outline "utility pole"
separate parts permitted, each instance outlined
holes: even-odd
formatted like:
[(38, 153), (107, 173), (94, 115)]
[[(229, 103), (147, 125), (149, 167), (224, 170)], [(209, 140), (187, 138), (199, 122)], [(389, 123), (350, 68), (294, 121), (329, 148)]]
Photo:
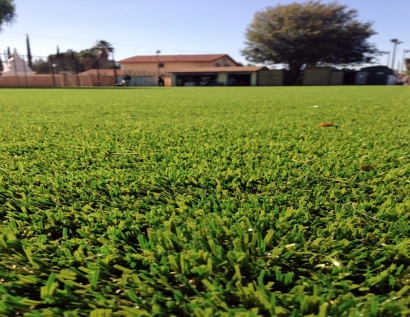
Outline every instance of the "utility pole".
[(161, 51), (159, 50), (156, 51), (157, 59), (157, 77), (159, 77), (159, 55)]
[(393, 53), (392, 60), (392, 67), (391, 67), (394, 71), (394, 64), (395, 60), (396, 50), (397, 45), (404, 43), (404, 42), (401, 41), (397, 39), (391, 39), (391, 42), (394, 43)]

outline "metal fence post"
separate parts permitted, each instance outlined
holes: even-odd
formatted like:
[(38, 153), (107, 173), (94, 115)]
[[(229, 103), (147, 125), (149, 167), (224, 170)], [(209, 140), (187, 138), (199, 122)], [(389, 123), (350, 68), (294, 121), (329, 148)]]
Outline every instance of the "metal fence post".
[(115, 61), (114, 53), (114, 49), (113, 48), (112, 55), (113, 55), (112, 60), (113, 64), (114, 76), (114, 85), (117, 85), (117, 75)]
[(78, 65), (77, 58), (74, 59), (75, 65), (76, 75), (77, 85), (79, 88), (80, 84), (78, 72)]
[(98, 86), (101, 86), (100, 74), (99, 67), (99, 60), (98, 56), (96, 60), (97, 64), (96, 62), (97, 66), (97, 70), (98, 82)]
[(23, 64), (25, 79), (26, 87), (28, 87), (27, 73), (26, 70), (26, 64), (24, 60), (24, 54), (22, 60), (23, 60)]
[(15, 76), (16, 77), (18, 86), (20, 86), (19, 79), (17, 74), (17, 70), (16, 65), (15, 57), (13, 54), (13, 61)]
[(56, 84), (54, 71), (53, 60), (51, 56), (50, 59), (50, 63), (52, 75), (54, 87), (56, 87)]

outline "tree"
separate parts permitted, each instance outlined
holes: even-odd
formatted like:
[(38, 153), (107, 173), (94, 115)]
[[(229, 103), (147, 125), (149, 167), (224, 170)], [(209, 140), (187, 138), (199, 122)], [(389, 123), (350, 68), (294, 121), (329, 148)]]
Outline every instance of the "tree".
[(83, 72), (88, 70), (92, 68), (95, 63), (95, 61), (97, 57), (94, 52), (90, 49), (85, 49), (75, 54), (79, 61), (79, 72)]
[(357, 20), (357, 11), (335, 2), (324, 4), (319, 1), (312, 0), (301, 4), (296, 2), (288, 5), (278, 5), (256, 13), (252, 22), (246, 30), (246, 48), (241, 52), (249, 61), (257, 63), (283, 63), (287, 64), (291, 73), (292, 80), (294, 83), (299, 79), (302, 67), (318, 65), (325, 63), (338, 64), (360, 63), (367, 57), (372, 57), (377, 54), (376, 48), (371, 44), (367, 42), (368, 38), (376, 33), (372, 28), (372, 23), (368, 22), (362, 23)]
[(96, 57), (96, 56), (91, 49), (85, 49), (75, 54), (77, 55), (77, 56), (80, 60), (85, 59), (95, 59)]
[(1, 54), (0, 57), (0, 72), (2, 72), (4, 70), (3, 63), (1, 59)]
[(105, 52), (113, 52), (113, 47), (109, 42), (102, 40), (96, 42), (93, 47), (76, 52), (70, 49), (65, 52), (61, 52), (58, 45), (57, 48), (56, 53), (48, 56), (48, 61), (38, 60), (37, 59), (35, 69), (41, 69), (47, 70), (45, 63), (54, 64), (54, 70), (57, 72), (65, 71), (76, 72), (83, 72), (95, 68), (119, 68), (105, 58), (105, 60), (100, 60), (102, 49)]
[(44, 60), (40, 58), (40, 59), (35, 60), (32, 66), (32, 70), (36, 72), (38, 74), (50, 74), (51, 72), (51, 66), (50, 62)]
[(33, 66), (32, 59), (30, 44), (28, 34), (26, 36), (27, 52), (28, 66), (32, 69)]
[(55, 68), (54, 68), (57, 73), (63, 71), (65, 71), (76, 72), (77, 68), (76, 66), (75, 56), (75, 52), (71, 50), (68, 50), (65, 52), (60, 53), (60, 50), (58, 45), (57, 47), (56, 54), (52, 54), (48, 56), (48, 61), (55, 65)]
[(104, 40), (101, 40), (97, 41), (91, 49), (91, 50), (97, 52), (95, 53), (100, 54), (104, 52), (109, 53), (113, 52), (114, 48), (113, 48), (112, 44)]
[(14, 0), (0, 0), (0, 31), (2, 30), (1, 26), (4, 24), (8, 24), (11, 25), (14, 21), (16, 17)]

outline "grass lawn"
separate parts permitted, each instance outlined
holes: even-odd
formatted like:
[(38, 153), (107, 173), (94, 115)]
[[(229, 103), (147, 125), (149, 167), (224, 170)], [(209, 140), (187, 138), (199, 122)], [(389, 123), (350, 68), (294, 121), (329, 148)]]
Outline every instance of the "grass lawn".
[[(0, 316), (138, 316), (189, 316), (202, 317), (225, 316), (339, 316), (410, 316), (410, 106), (410, 88), (405, 86), (351, 87), (142, 88), (90, 89), (0, 89)], [(334, 122), (330, 127), (317, 127), (323, 122)]]

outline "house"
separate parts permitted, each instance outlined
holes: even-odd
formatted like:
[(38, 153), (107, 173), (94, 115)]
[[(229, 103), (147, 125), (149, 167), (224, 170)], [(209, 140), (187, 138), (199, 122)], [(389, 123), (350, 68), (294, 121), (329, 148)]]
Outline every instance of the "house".
[(258, 72), (268, 68), (261, 66), (234, 66), (232, 67), (190, 67), (173, 69), (169, 69), (169, 74), (170, 72), (172, 86), (257, 86)]
[(127, 73), (140, 72), (151, 73), (158, 74), (156, 73), (164, 74), (169, 73), (171, 69), (175, 70), (175, 69), (191, 67), (226, 67), (239, 66), (228, 54), (211, 54), (189, 55), (157, 55), (141, 56), (136, 56), (125, 59), (119, 61), (122, 65), (123, 70)]
[(237, 63), (228, 54), (202, 54), (198, 55), (164, 55), (136, 56), (119, 61), (122, 65), (123, 72), (134, 76), (154, 76), (162, 74), (169, 78), (166, 82), (167, 85), (176, 86), (215, 86), (219, 85), (228, 86), (253, 86), (257, 85), (259, 71), (267, 67), (244, 67)]
[(395, 75), (393, 70), (386, 66), (373, 66), (369, 67), (361, 68), (359, 72), (357, 73), (356, 82), (357, 85), (384, 85), (388, 84), (388, 79), (390, 75)]

